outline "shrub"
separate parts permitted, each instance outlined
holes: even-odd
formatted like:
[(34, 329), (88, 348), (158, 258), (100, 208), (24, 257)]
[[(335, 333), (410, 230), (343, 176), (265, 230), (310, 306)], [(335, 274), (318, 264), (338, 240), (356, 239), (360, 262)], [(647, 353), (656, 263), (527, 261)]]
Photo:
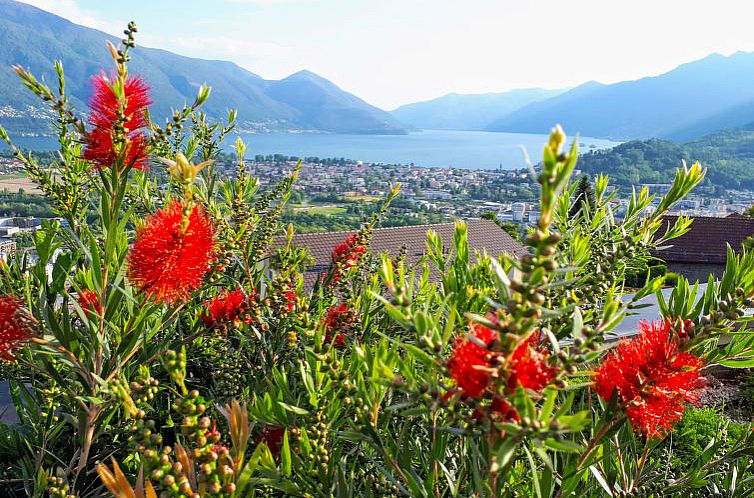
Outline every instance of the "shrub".
[(643, 216), (653, 199), (645, 188), (632, 196), (623, 222), (616, 223), (606, 177), (596, 178), (589, 223), (570, 217), (577, 144), (565, 149), (565, 135), (558, 126), (551, 132), (540, 168), (540, 219), (525, 238), (523, 256), (471, 254), (465, 223), (458, 221), (452, 242), (428, 231), (424, 260), (410, 268), (405, 254), (373, 254), (369, 249), (372, 231), (399, 192), (396, 186), (361, 229), (345, 236), (312, 290), (304, 287), (303, 272), (311, 262), (306, 250), (294, 246), (292, 227), (279, 236), (280, 218), (300, 168), (295, 168), (266, 192), (245, 166), (245, 144), (237, 140), (234, 174), (221, 176), (214, 161), (235, 124), (235, 112), (223, 123), (210, 123), (199, 110), (210, 94), (206, 86), (163, 127), (148, 119), (149, 87), (127, 70), (136, 27), (130, 24), (121, 47), (109, 46), (115, 68), (96, 77), (88, 122), (68, 107), (62, 65), (56, 65), (59, 83), (56, 93), (20, 67), (21, 81), (53, 109), (61, 148), (50, 164), (16, 148), (2, 127), (0, 133), (63, 221), (48, 220), (34, 236), (35, 259), (18, 255), (0, 266), (0, 355), (19, 367), (7, 370), (19, 423), (0, 427), (0, 465), (7, 496), (99, 496), (298, 496), (592, 496), (642, 494), (661, 489), (664, 494), (713, 493), (726, 466), (740, 466), (737, 480), (723, 487), (740, 496), (753, 474), (745, 464), (754, 442), (751, 431), (726, 449), (719, 443), (696, 459), (701, 463), (666, 483), (664, 462), (648, 456), (669, 435), (688, 403), (698, 401), (703, 364), (746, 365), (751, 355), (750, 339), (739, 333), (722, 350), (717, 340), (745, 319), (739, 310), (754, 298), (754, 254), (730, 254), (725, 277), (697, 297), (682, 278), (667, 302), (657, 293), (664, 319), (642, 326), (637, 335), (603, 355), (609, 331), (644, 297), (661, 289), (661, 277), (644, 282), (632, 298), (621, 295), (626, 273), (648, 259), (651, 250), (688, 230), (686, 218), (658, 233), (664, 214), (705, 177), (700, 165), (679, 168), (672, 187), (649, 216)]
[(716, 409), (708, 408), (687, 410), (675, 428), (672, 439), (676, 455), (680, 464), (688, 464), (698, 458), (709, 443), (716, 439), (721, 442), (725, 450), (729, 449), (735, 441), (741, 437), (746, 430), (750, 430), (747, 426), (730, 421)]
[(641, 268), (637, 269), (631, 269), (628, 273), (627, 271), (625, 282), (628, 287), (637, 288), (643, 287), (648, 278), (652, 279), (666, 275), (667, 271), (667, 266), (660, 260), (652, 258), (645, 264), (641, 264)]

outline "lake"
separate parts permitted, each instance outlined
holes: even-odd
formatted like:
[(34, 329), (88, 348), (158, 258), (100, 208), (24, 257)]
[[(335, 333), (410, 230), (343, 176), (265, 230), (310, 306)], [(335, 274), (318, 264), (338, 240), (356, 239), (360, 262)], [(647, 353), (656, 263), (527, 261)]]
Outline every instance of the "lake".
[[(304, 157), (341, 157), (368, 162), (410, 164), (431, 167), (453, 167), (471, 169), (493, 169), (501, 166), (505, 169), (516, 169), (527, 167), (523, 149), (527, 152), (534, 163), (540, 161), (542, 148), (548, 139), (548, 135), (489, 132), (440, 130), (427, 130), (406, 135), (360, 135), (301, 133), (239, 134), (247, 145), (247, 158), (259, 154), (279, 154)], [(17, 145), (38, 150), (48, 150), (55, 146), (53, 139), (30, 137), (16, 140)], [(618, 142), (580, 136), (581, 151), (614, 147)], [(225, 147), (230, 151), (236, 136), (229, 136)]]

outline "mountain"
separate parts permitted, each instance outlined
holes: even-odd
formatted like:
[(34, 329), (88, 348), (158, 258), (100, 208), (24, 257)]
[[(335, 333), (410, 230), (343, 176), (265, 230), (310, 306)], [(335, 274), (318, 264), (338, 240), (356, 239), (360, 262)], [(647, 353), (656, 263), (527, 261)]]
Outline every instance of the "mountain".
[[(131, 73), (141, 75), (152, 87), (153, 105), (150, 110), (156, 120), (171, 116), (171, 109), (193, 100), (200, 85), (206, 83), (212, 87), (212, 95), (203, 109), (211, 118), (223, 119), (231, 107), (238, 109), (240, 128), (259, 130), (305, 130), (346, 133), (405, 134), (405, 128), (389, 114), (342, 90), (327, 80), (305, 70), (279, 81), (267, 80), (231, 62), (192, 58), (157, 49), (137, 47), (132, 51)], [(29, 91), (23, 88), (18, 78), (10, 69), (10, 65), (19, 64), (29, 69), (55, 89), (57, 85), (53, 67), (54, 59), (62, 60), (66, 75), (66, 90), (73, 105), (79, 110), (85, 110), (90, 88), (89, 77), (113, 65), (104, 41), (117, 39), (103, 32), (78, 25), (32, 6), (11, 0), (0, 0), (0, 124), (18, 131), (36, 132), (46, 129), (45, 117), (50, 114)]]
[(739, 127), (754, 120), (754, 53), (738, 52), (730, 56), (714, 54), (700, 60), (682, 65), (673, 70), (658, 76), (607, 85), (591, 82), (549, 99), (524, 106), (490, 125), (487, 130), (498, 131), (539, 133), (560, 122), (568, 132), (590, 136), (625, 140), (651, 137), (689, 140), (720, 129)]
[(328, 80), (308, 71), (304, 70), (278, 81), (270, 82), (267, 88), (266, 95), (289, 106), (295, 113), (295, 118), (304, 120), (313, 128), (332, 131), (378, 134), (391, 130), (402, 130), (402, 126), (388, 113), (368, 104), (352, 94), (345, 92)]
[(430, 100), (403, 105), (390, 112), (399, 121), (417, 128), (428, 129), (472, 130), (483, 130), (493, 122), (528, 104), (554, 97), (565, 90), (550, 90), (538, 89), (520, 89), (499, 93), (473, 94), (464, 94), (452, 93)]

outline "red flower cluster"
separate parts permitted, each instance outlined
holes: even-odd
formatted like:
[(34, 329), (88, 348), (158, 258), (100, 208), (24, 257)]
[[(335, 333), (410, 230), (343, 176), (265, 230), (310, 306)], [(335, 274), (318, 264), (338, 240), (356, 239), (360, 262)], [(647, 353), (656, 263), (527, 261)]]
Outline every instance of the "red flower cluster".
[[(494, 418), (501, 422), (520, 422), (521, 419), (520, 415), (512, 403), (500, 395), (494, 395), (489, 407), (477, 406), (472, 413), (471, 418), (478, 421), (490, 418)], [(504, 437), (504, 432), (502, 434)]]
[(208, 327), (214, 327), (232, 322), (240, 322), (239, 316), (245, 311), (249, 304), (249, 300), (242, 289), (237, 289), (233, 291), (224, 290), (220, 293), (204, 303), (205, 307), (205, 312), (201, 318), (204, 324)]
[(284, 293), (283, 292), (283, 296), (285, 304), (284, 308), (286, 312), (291, 312), (295, 306), (296, 298), (296, 293), (292, 291), (288, 291)]
[(508, 381), (508, 388), (514, 391), (519, 384), (525, 389), (528, 389), (539, 392), (552, 381), (557, 371), (554, 367), (550, 366), (547, 362), (548, 355), (550, 354), (539, 349), (539, 336), (535, 333), (520, 344), (514, 351), (509, 363), (510, 375)]
[(682, 319), (678, 318), (674, 320), (670, 318), (665, 318), (666, 323), (670, 326), (674, 327), (680, 339), (685, 339), (689, 337), (693, 336), (696, 327), (693, 321), (689, 319)]
[(498, 396), (493, 397), (490, 407), (494, 413), (499, 414), (503, 421), (509, 421), (520, 422), (521, 418), (515, 407), (507, 400), (503, 397), (498, 395)]
[[(109, 168), (121, 159), (125, 165), (131, 165), (135, 169), (145, 169), (148, 165), (147, 139), (145, 134), (140, 130), (148, 125), (146, 109), (152, 103), (149, 97), (149, 87), (138, 77), (126, 77), (123, 88), (125, 102), (120, 102), (112, 84), (104, 74), (92, 78), (92, 96), (89, 103), (90, 111), (89, 122), (92, 128), (86, 139), (86, 146), (83, 153), (84, 159), (91, 161), (99, 168)], [(123, 125), (122, 137), (126, 140), (122, 150), (116, 150), (114, 139), (116, 135), (116, 125)]]
[(282, 282), (275, 290), (274, 307), (276, 311), (290, 313), (295, 307), (297, 296), (290, 284), (286, 282)]
[[(476, 398), (480, 397), (489, 384), (491, 378), (492, 360), (495, 354), (466, 336), (456, 340), (452, 354), (448, 364), (450, 375), (454, 380), (465, 396)], [(498, 332), (478, 324), (472, 322), (470, 335), (487, 347), (499, 337)]]
[(22, 300), (13, 296), (0, 296), (0, 358), (10, 362), (14, 360), (13, 352), (22, 346), (21, 345), (32, 337), (32, 330), (26, 312), (22, 309), (23, 304)]
[(261, 431), (256, 438), (256, 442), (259, 443), (264, 442), (267, 446), (274, 457), (279, 456), (282, 447), (284, 435), (286, 430), (284, 427), (276, 426), (266, 426)]
[(195, 206), (184, 221), (184, 204), (174, 199), (166, 208), (160, 210), (149, 216), (143, 226), (137, 229), (136, 240), (130, 250), (128, 257), (128, 276), (132, 284), (155, 299), (165, 302), (186, 300), (192, 291), (199, 287), (214, 258), (215, 246), (215, 231), (210, 219), (203, 209)]
[(207, 429), (204, 435), (208, 443), (212, 444), (212, 451), (217, 454), (227, 456), (229, 453), (229, 448), (221, 443), (221, 439), (222, 435), (220, 433), (217, 429), (217, 423), (213, 421), (213, 425), (212, 429)]
[(90, 289), (83, 289), (79, 294), (78, 299), (78, 303), (87, 315), (89, 317), (93, 313), (96, 315), (101, 315), (102, 309), (100, 302), (100, 296), (94, 291)]
[(345, 240), (345, 241), (336, 247), (333, 252), (332, 257), (333, 262), (337, 264), (341, 263), (349, 267), (353, 266), (357, 263), (360, 256), (365, 253), (366, 247), (359, 241), (359, 237), (355, 234), (350, 234)]
[(651, 438), (661, 436), (669, 430), (672, 424), (680, 420), (687, 403), (698, 403), (701, 389), (706, 385), (700, 371), (703, 365), (702, 359), (690, 353), (680, 350), (677, 335), (669, 321), (658, 321), (648, 324), (642, 322), (639, 336), (629, 341), (623, 342), (607, 355), (596, 371), (593, 388), (602, 399), (610, 400), (615, 392), (634, 430)]
[(332, 261), (335, 267), (335, 273), (333, 277), (333, 283), (339, 282), (346, 273), (357, 265), (361, 257), (366, 251), (366, 246), (360, 240), (358, 234), (350, 234), (344, 241), (334, 249), (332, 256)]
[(346, 338), (350, 336), (354, 333), (358, 323), (358, 316), (356, 312), (348, 307), (347, 303), (345, 303), (329, 308), (324, 318), (326, 329), (325, 341), (328, 343), (333, 342), (336, 347), (342, 347), (345, 343)]
[[(476, 398), (480, 397), (489, 384), (493, 368), (493, 359), (501, 354), (491, 351), (469, 338), (457, 339), (448, 365), (450, 374), (465, 396)], [(547, 359), (549, 355), (538, 347), (539, 340), (538, 336), (532, 335), (517, 346), (506, 366), (508, 374), (508, 389), (512, 391), (520, 384), (523, 388), (540, 391), (555, 377), (556, 369), (548, 364)], [(472, 322), (470, 335), (488, 347), (498, 336), (498, 332), (478, 324)]]

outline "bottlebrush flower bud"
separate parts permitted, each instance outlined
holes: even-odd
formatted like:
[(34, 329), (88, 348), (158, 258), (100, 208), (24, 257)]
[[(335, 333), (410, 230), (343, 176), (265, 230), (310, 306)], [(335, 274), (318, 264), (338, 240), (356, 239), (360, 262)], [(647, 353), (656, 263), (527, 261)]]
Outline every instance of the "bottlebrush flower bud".
[(195, 165), (188, 160), (183, 153), (179, 151), (176, 156), (175, 161), (165, 158), (161, 158), (157, 159), (162, 163), (165, 164), (172, 178), (178, 182), (187, 185), (192, 184), (195, 180), (198, 173), (207, 166), (213, 162), (211, 161), (205, 161), (199, 164)]

